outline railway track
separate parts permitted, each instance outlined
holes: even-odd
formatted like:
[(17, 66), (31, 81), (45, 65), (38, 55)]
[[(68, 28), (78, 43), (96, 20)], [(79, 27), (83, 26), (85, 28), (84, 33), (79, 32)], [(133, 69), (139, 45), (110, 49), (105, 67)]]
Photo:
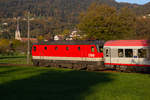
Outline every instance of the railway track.
[[(26, 67), (32, 67), (30, 66), (36, 67), (40, 67), (38, 66), (35, 66), (31, 64), (18, 64), (4, 63), (0, 63), (0, 67), (3, 66), (12, 66), (13, 67), (14, 66), (23, 67), (21, 66)], [(85, 71), (94, 72), (105, 72), (116, 73), (120, 73), (120, 71), (112, 70), (113, 69), (109, 69), (105, 70), (96, 70), (98, 71), (87, 70)], [(140, 73), (150, 74), (150, 72), (137, 72)], [(127, 73), (136, 73), (134, 72), (124, 72)], [(46, 67), (44, 66), (40, 66), (41, 67)], [(75, 69), (73, 70), (77, 70), (79, 69)], [(53, 68), (55, 68), (54, 66)], [(64, 66), (64, 68), (65, 68), (65, 67)]]
[[(31, 64), (17, 64), (5, 63), (0, 63), (0, 66), (16, 66), (20, 67), (18, 66), (31, 67), (31, 66), (36, 67)], [(111, 70), (106, 70), (96, 71), (92, 71), (88, 70), (91, 72), (117, 72), (119, 71)], [(76, 68), (75, 70), (77, 70)], [(42, 67), (42, 66), (41, 65), (41, 67)]]

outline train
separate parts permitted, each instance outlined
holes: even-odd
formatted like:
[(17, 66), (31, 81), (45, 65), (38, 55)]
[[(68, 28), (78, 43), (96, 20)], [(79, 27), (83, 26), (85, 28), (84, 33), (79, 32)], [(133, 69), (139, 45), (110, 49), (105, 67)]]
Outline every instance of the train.
[(34, 65), (37, 66), (47, 66), (51, 67), (68, 68), (82, 70), (109, 70), (107, 69), (112, 70), (128, 72), (149, 72), (150, 70), (150, 41), (148, 40), (116, 40), (104, 41), (98, 40), (95, 40), (91, 41), (54, 41), (42, 42), (36, 43), (32, 45), (32, 60)]

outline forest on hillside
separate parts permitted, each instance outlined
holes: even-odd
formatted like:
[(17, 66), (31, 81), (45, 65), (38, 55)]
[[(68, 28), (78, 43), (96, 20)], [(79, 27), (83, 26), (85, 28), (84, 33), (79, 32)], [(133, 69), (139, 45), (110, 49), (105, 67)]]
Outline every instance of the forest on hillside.
[[(20, 17), (20, 29), (22, 37), (25, 37), (27, 32), (27, 21), (22, 19), (24, 19), (26, 15), (26, 12), (30, 11), (32, 18), (34, 18), (35, 19), (31, 21), (31, 36), (34, 37), (41, 35), (43, 36), (47, 34), (57, 34), (61, 33), (65, 30), (74, 30), (79, 22), (79, 16), (81, 12), (85, 12), (90, 5), (94, 2), (98, 4), (106, 4), (114, 7), (118, 10), (122, 8), (122, 7), (126, 7), (132, 9), (134, 13), (135, 11), (136, 16), (142, 16), (150, 13), (149, 8), (150, 10), (150, 3), (144, 5), (140, 5), (124, 3), (118, 3), (114, 1), (116, 0), (0, 0), (0, 36), (9, 39), (14, 38), (14, 34), (16, 29), (16, 17)], [(8, 23), (7, 27), (1, 23)]]
[(82, 11), (86, 10), (89, 5), (94, 2), (96, 2), (100, 4), (106, 4), (110, 6), (113, 6), (119, 9), (120, 8), (127, 6), (128, 8), (132, 8), (138, 15), (141, 14), (143, 14), (150, 13), (149, 9), (147, 8), (150, 8), (150, 3), (144, 5), (140, 5), (124, 3), (118, 3), (114, 1), (116, 0), (0, 0), (0, 17), (7, 17), (5, 18), (12, 17), (22, 16), (24, 15), (24, 11), (29, 11), (36, 16), (43, 16), (47, 17), (50, 16), (59, 17), (63, 19), (63, 18), (67, 19), (67, 16), (71, 16), (71, 15), (75, 17)]

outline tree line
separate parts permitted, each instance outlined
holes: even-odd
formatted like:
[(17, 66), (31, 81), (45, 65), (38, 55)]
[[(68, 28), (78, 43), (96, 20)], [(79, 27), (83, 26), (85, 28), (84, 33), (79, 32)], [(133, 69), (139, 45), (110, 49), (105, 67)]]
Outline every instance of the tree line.
[[(150, 17), (148, 14), (144, 14), (147, 16), (141, 15), (137, 15), (135, 11), (132, 8), (128, 7), (123, 7), (119, 9), (116, 7), (104, 4), (94, 3), (92, 3), (87, 9), (80, 12), (78, 17), (76, 16), (78, 21), (75, 23), (70, 21), (70, 23), (65, 23), (65, 21), (59, 21), (64, 18), (62, 17), (58, 18), (58, 17), (45, 16), (41, 17), (36, 17), (31, 13), (32, 14), (31, 18), (35, 18), (29, 22), (31, 22), (31, 37), (35, 37), (39, 39), (40, 40), (45, 39), (43, 38), (48, 39), (57, 34), (62, 34), (66, 37), (67, 37), (68, 33), (72, 31), (75, 27), (78, 32), (83, 38), (79, 38), (79, 39), (90, 40), (106, 40), (127, 39), (149, 39), (149, 35), (150, 29), (149, 30), (150, 24)], [(17, 51), (20, 49), (13, 49), (15, 48), (19, 48), (19, 45), (22, 49), (27, 47), (21, 47), (19, 41), (11, 42), (14, 41), (14, 37), (16, 28), (16, 18), (2, 18), (1, 17), (0, 22), (4, 24), (0, 24), (0, 32), (1, 44), (0, 53), (5, 53), (2, 51), (10, 51), (12, 50)], [(24, 11), (23, 16), (20, 17), (19, 22), (20, 29), (21, 33), (21, 37), (26, 37), (27, 35), (27, 21), (25, 20), (26, 16)], [(8, 41), (10, 40), (10, 42), (4, 43), (2, 43)], [(9, 50), (3, 50), (5, 49), (3, 48), (7, 49)], [(9, 40), (5, 40), (5, 39), (9, 39)], [(73, 18), (72, 21), (74, 21)]]
[[(25, 16), (24, 14), (26, 11), (30, 11), (30, 13), (34, 16), (31, 16), (35, 19), (32, 21), (31, 22), (31, 32), (33, 37), (37, 37), (40, 33), (40, 35), (53, 34), (57, 34), (61, 33), (65, 30), (73, 30), (79, 22), (78, 16), (79, 16), (82, 11), (86, 11), (90, 4), (94, 2), (101, 5), (102, 4), (107, 4), (107, 5), (115, 7), (117, 11), (121, 9), (122, 7), (126, 7), (132, 9), (133, 12), (135, 12), (136, 16), (141, 16), (150, 13), (149, 9), (150, 9), (149, 3), (144, 5), (140, 5), (124, 3), (118, 3), (114, 1), (116, 0), (0, 0), (0, 29), (2, 32), (0, 31), (0, 36), (3, 37), (7, 38), (9, 39), (14, 37), (14, 33), (16, 29), (16, 22), (14, 19), (14, 18), (19, 17), (21, 17), (20, 22), (20, 28), (23, 37), (27, 35), (26, 28), (27, 24), (25, 20), (23, 20)], [(1, 25), (1, 23), (3, 23), (6, 22), (8, 23), (8, 26), (5, 26)]]
[(86, 12), (83, 12), (80, 16), (80, 20), (78, 26), (79, 30), (80, 30), (82, 35), (86, 36), (87, 39), (94, 39), (107, 40), (126, 39), (146, 39), (150, 34), (150, 28), (149, 30), (150, 24), (150, 16), (138, 16), (130, 9), (126, 7), (124, 7), (119, 10), (118, 10), (114, 7), (113, 7), (106, 5), (99, 5), (95, 3), (91, 5)]

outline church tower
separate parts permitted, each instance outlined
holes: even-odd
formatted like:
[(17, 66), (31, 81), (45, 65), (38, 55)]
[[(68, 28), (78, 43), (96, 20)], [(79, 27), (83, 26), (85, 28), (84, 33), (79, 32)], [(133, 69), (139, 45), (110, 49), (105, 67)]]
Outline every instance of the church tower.
[(15, 39), (17, 40), (21, 40), (20, 32), (19, 27), (19, 18), (17, 18), (17, 25), (15, 35)]

